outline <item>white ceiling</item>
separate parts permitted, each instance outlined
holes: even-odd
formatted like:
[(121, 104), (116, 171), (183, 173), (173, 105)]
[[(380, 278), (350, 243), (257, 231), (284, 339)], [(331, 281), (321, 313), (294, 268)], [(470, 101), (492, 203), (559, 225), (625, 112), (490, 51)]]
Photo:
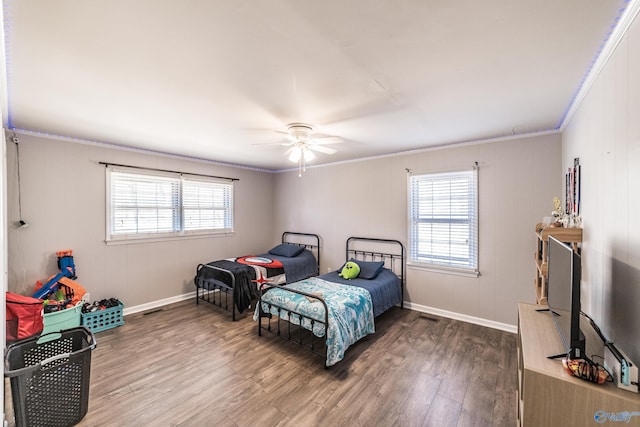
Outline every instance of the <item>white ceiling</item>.
[(582, 83), (629, 0), (325, 0), (181, 0), (4, 0), (9, 127), (25, 130), (268, 169), (295, 168), (283, 155), (285, 148), (279, 145), (257, 146), (253, 144), (287, 141), (273, 130), (285, 131), (289, 122), (308, 122), (322, 132), (344, 138), (335, 155), (318, 154), (314, 163), (325, 163), (468, 141), (558, 129)]

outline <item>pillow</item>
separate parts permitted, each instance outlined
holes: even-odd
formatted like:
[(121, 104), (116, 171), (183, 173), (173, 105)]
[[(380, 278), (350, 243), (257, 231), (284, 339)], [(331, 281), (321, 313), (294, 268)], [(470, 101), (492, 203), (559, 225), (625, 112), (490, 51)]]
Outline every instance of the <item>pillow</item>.
[(349, 261), (350, 262), (345, 263), (339, 274), (339, 276), (345, 279), (352, 279), (357, 278), (360, 272), (360, 269), (357, 263)]
[(283, 243), (284, 244), (277, 245), (268, 252), (273, 255), (278, 255), (288, 257), (294, 257), (300, 254), (304, 249), (304, 247), (296, 245)]
[(360, 273), (358, 277), (364, 279), (374, 279), (380, 272), (384, 266), (384, 261), (372, 262), (363, 261), (359, 260), (351, 259), (350, 261), (357, 263), (360, 269)]

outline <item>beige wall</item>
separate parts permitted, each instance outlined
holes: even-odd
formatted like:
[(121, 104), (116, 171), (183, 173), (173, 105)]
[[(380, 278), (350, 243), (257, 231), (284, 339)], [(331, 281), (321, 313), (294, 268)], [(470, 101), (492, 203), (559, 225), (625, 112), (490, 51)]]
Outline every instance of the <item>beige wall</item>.
[(582, 276), (583, 310), (593, 316), (609, 340), (613, 340), (636, 364), (640, 362), (640, 221), (637, 216), (640, 211), (640, 23), (637, 17), (583, 101), (563, 135), (563, 169), (568, 168), (577, 156), (582, 166), (582, 195), (581, 199), (584, 234), (582, 262)]
[[(243, 169), (101, 146), (80, 144), (28, 135), (19, 135), (22, 209), (22, 217), (29, 224), (29, 228), (17, 229), (15, 224), (18, 220), (18, 187), (16, 177), (16, 145), (7, 141), (8, 213), (9, 246), (8, 289), (14, 292), (31, 295), (36, 280), (44, 280), (58, 272), (55, 251), (72, 248), (79, 281), (90, 293), (93, 300), (118, 296), (128, 308), (177, 297), (194, 291), (193, 278), (197, 264), (235, 255), (249, 254), (272, 246), (272, 202), (273, 174)], [(107, 162), (239, 178), (234, 191), (236, 233), (232, 236), (174, 240), (159, 242), (106, 246), (105, 241), (105, 167), (98, 162)]]
[[(9, 258), (8, 278), (9, 290), (29, 295), (36, 280), (44, 280), (57, 272), (55, 252), (61, 249), (73, 248), (79, 282), (85, 286), (94, 300), (114, 296), (123, 300), (127, 307), (144, 307), (183, 296), (193, 290), (192, 280), (197, 263), (241, 254), (261, 252), (278, 241), (284, 230), (318, 233), (322, 240), (322, 272), (336, 268), (344, 261), (344, 241), (352, 235), (392, 238), (407, 243), (407, 168), (417, 172), (470, 168), (476, 160), (480, 167), (480, 278), (472, 278), (408, 269), (405, 299), (413, 309), (440, 314), (512, 331), (516, 323), (516, 301), (534, 301), (533, 280), (534, 225), (551, 211), (553, 196), (561, 194), (561, 184), (557, 179), (561, 155), (560, 134), (547, 135), (425, 151), (307, 169), (300, 179), (295, 171), (274, 174), (101, 146), (75, 143), (30, 135), (19, 135), (22, 197), (22, 218), (29, 223), (29, 228), (17, 229), (14, 224), (19, 220), (15, 144), (7, 142)], [(241, 178), (235, 186), (235, 236), (105, 246), (105, 168), (98, 162), (110, 162)]]
[(535, 301), (533, 282), (534, 278), (535, 224), (551, 214), (553, 197), (562, 195), (561, 184), (557, 178), (561, 165), (561, 138), (559, 134), (547, 135), (418, 152), (307, 169), (300, 178), (296, 171), (278, 173), (275, 179), (274, 230), (293, 229), (317, 233), (322, 237), (322, 272), (339, 267), (345, 258), (345, 239), (352, 235), (397, 239), (407, 245), (407, 168), (415, 172), (424, 172), (470, 168), (476, 161), (479, 165), (479, 238), (480, 278), (472, 278), (408, 269), (405, 298), (413, 309), (442, 314), (496, 327), (514, 330), (517, 320), (517, 301)]

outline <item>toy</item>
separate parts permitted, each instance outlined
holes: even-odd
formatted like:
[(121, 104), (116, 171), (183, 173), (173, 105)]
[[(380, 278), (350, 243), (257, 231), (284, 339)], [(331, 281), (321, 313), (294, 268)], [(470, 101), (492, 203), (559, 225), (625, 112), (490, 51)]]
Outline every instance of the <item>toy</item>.
[(613, 381), (611, 374), (605, 368), (605, 367), (588, 359), (571, 359), (567, 358), (562, 359), (562, 363), (565, 369), (572, 375), (594, 383), (601, 384)]
[(343, 266), (343, 267), (340, 273), (339, 274), (340, 277), (350, 280), (355, 278), (358, 277), (358, 276), (360, 272), (360, 268), (358, 264), (354, 262), (350, 261)]
[(75, 266), (72, 254), (72, 250), (65, 250), (56, 252), (58, 259), (58, 266), (61, 272), (50, 278), (47, 283), (37, 289), (31, 297), (44, 299), (58, 290), (58, 282), (63, 278), (77, 279)]

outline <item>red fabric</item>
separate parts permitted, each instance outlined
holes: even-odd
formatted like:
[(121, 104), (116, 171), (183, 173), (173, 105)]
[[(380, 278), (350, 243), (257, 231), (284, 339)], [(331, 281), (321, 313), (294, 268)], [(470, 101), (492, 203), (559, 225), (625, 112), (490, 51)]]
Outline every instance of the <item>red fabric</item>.
[(37, 298), (6, 292), (6, 338), (7, 342), (24, 339), (32, 336), (41, 333), (43, 329), (43, 301)]

